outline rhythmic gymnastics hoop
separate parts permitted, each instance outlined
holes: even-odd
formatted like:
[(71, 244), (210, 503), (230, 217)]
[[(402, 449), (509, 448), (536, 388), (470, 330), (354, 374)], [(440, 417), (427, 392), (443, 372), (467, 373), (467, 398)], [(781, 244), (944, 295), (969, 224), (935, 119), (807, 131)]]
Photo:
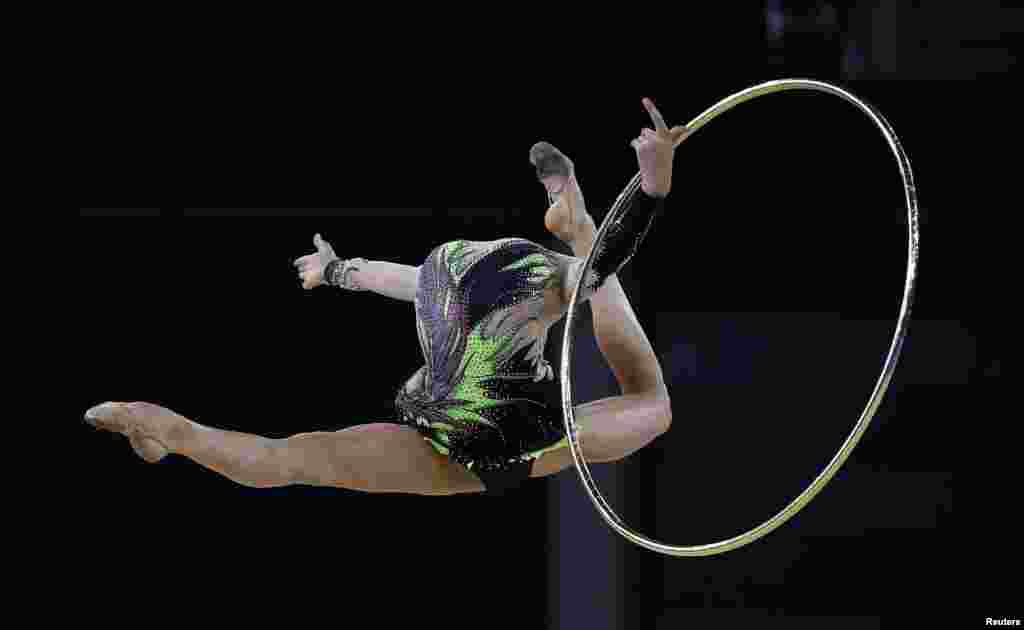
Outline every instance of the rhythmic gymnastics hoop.
[(641, 181), (641, 173), (635, 176), (619, 196), (603, 222), (577, 281), (568, 309), (564, 335), (561, 371), (564, 423), (575, 467), (590, 498), (601, 515), (611, 528), (629, 541), (661, 554), (680, 557), (710, 556), (733, 550), (754, 542), (780, 526), (806, 506), (827, 484), (846, 460), (862, 436), (881, 403), (893, 375), (906, 335), (915, 288), (919, 248), (919, 237), (917, 197), (909, 160), (892, 128), (878, 111), (846, 90), (825, 82), (802, 79), (783, 79), (759, 84), (726, 97), (700, 114), (686, 126), (690, 136), (714, 118), (742, 103), (769, 94), (791, 90), (811, 90), (833, 94), (856, 106), (872, 120), (882, 133), (896, 157), (903, 181), (908, 220), (908, 259), (902, 304), (896, 328), (885, 364), (871, 396), (856, 425), (825, 469), (787, 506), (771, 518), (748, 531), (723, 541), (697, 546), (678, 546), (655, 541), (633, 530), (614, 512), (598, 489), (582, 455), (573, 405), (571, 362), (573, 343), (573, 330), (581, 287), (592, 267), (595, 252), (599, 251), (611, 225), (619, 222), (626, 206), (625, 201), (637, 192)]

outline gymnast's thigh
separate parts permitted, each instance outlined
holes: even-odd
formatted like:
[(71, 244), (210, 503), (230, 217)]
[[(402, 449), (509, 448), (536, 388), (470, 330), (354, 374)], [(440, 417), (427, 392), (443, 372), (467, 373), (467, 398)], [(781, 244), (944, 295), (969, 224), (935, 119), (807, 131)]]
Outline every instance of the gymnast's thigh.
[[(348, 428), (331, 434), (309, 434), (310, 440), (326, 435), (338, 443), (318, 449), (306, 449), (312, 452), (324, 451), (325, 455), (335, 457), (335, 467), (347, 472), (339, 475), (343, 480), (342, 487), (369, 492), (404, 493), (441, 496), (484, 491), (484, 487), (479, 478), (463, 466), (436, 451), (415, 428), (391, 423), (371, 423)], [(301, 440), (306, 436), (295, 436)], [(331, 468), (325, 465), (317, 468)]]

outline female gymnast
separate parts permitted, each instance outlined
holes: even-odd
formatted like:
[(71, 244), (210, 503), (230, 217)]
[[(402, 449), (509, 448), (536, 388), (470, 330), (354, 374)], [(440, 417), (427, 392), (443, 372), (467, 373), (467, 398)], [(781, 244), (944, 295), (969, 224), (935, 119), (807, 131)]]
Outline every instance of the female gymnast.
[[(435, 248), (420, 267), (359, 259), (341, 260), (319, 235), (315, 235), (316, 252), (294, 261), (305, 290), (322, 285), (373, 292), (415, 304), (419, 339), (426, 363), (397, 391), (395, 422), (365, 424), (334, 432), (312, 432), (276, 439), (207, 427), (152, 403), (104, 403), (86, 411), (85, 420), (94, 427), (123, 434), (143, 459), (155, 463), (171, 452), (182, 455), (245, 486), (264, 488), (299, 484), (336, 487), (369, 492), (406, 493), (437, 496), (488, 491), (501, 493), (532, 477), (545, 477), (572, 466), (553, 369), (542, 357), (549, 328), (565, 315), (577, 277), (598, 230), (586, 208), (572, 161), (553, 146), (542, 141), (531, 148), (530, 160), (551, 201), (544, 220), (547, 228), (572, 249), (574, 256), (560, 254), (523, 239), (508, 238), (489, 242), (452, 241)], [(582, 450), (588, 462), (613, 462), (629, 456), (669, 429), (672, 419), (670, 400), (659, 362), (615, 274), (631, 259), (659, 213), (670, 190), (675, 145), (688, 134), (685, 127), (668, 128), (652, 101), (642, 100), (654, 124), (629, 143), (636, 151), (643, 183), (628, 201), (632, 206), (596, 257), (580, 299), (591, 301), (595, 337), (622, 390), (622, 395), (576, 406)]]

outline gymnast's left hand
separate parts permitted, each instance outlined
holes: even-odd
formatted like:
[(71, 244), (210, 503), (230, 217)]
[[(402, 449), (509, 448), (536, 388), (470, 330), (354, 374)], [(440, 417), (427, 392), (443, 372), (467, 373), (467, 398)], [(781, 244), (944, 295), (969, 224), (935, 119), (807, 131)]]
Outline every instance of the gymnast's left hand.
[(636, 151), (642, 179), (641, 186), (646, 195), (664, 197), (671, 191), (672, 178), (672, 166), (675, 148), (690, 132), (685, 126), (677, 126), (669, 129), (664, 119), (651, 100), (645, 97), (642, 102), (649, 113), (656, 129), (645, 128), (641, 130), (641, 135), (629, 143)]
[(318, 252), (296, 259), (293, 264), (297, 269), (299, 277), (302, 281), (302, 288), (308, 290), (318, 287), (324, 283), (324, 272), (328, 264), (338, 258), (330, 244), (322, 239), (319, 233), (314, 238), (314, 246)]

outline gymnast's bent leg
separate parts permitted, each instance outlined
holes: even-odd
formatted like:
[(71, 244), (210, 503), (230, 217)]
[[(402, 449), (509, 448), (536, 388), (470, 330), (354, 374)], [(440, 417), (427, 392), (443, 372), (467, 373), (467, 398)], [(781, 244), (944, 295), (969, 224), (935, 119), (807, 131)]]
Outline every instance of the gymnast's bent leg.
[[(615, 228), (594, 263), (594, 274), (584, 285), (582, 298), (591, 302), (595, 337), (622, 390), (622, 395), (575, 406), (575, 411), (584, 458), (593, 463), (615, 462), (626, 457), (647, 445), (670, 428), (672, 420), (671, 402), (658, 359), (632, 308), (616, 274), (631, 258), (664, 207), (664, 199), (638, 191), (626, 202), (632, 204), (621, 225)], [(564, 315), (582, 263), (594, 244), (597, 231), (596, 224), (586, 211), (583, 197), (570, 162), (553, 147), (542, 143), (533, 149), (540, 154), (549, 155), (554, 162), (565, 161), (559, 181), (557, 168), (549, 167), (549, 178), (544, 178), (543, 169), (539, 167), (541, 178), (549, 188), (562, 191), (557, 203), (550, 209), (546, 218), (546, 227), (572, 248), (575, 258), (567, 258), (561, 272), (564, 277), (561, 308)], [(573, 465), (570, 450), (564, 448), (546, 453), (537, 460), (530, 476), (541, 477), (557, 473)]]

